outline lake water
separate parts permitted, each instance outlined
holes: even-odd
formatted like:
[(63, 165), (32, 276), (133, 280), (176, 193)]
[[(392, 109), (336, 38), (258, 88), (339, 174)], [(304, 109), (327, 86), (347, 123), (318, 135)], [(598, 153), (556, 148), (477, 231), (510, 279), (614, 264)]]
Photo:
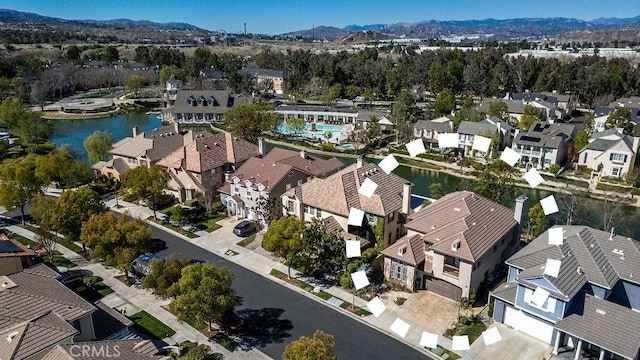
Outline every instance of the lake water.
[[(97, 119), (75, 120), (56, 120), (53, 141), (59, 146), (69, 144), (81, 152), (84, 161), (88, 162), (83, 143), (84, 139), (96, 130), (106, 130), (112, 133), (115, 141), (131, 135), (133, 126), (138, 126), (141, 131), (147, 131), (162, 126), (160, 119), (154, 115), (148, 115), (143, 111), (137, 111), (112, 117)], [(434, 183), (441, 183), (447, 193), (464, 189), (472, 189), (473, 185), (468, 181), (445, 173), (403, 166), (399, 166), (394, 173), (414, 183), (413, 194), (431, 197), (429, 186)], [(635, 238), (640, 240), (640, 221), (637, 221), (637, 208), (628, 208), (625, 215), (628, 220), (616, 226), (616, 233)], [(590, 205), (591, 211), (580, 213), (575, 219), (574, 224), (582, 224), (600, 228), (601, 224), (596, 221), (597, 212), (601, 212), (601, 201), (583, 198), (579, 201)], [(541, 199), (552, 194), (550, 192), (525, 188), (517, 188), (516, 195), (525, 194), (528, 198), (528, 206), (534, 205)], [(552, 223), (564, 223), (565, 215), (562, 211), (562, 205), (560, 202), (561, 213), (550, 216)], [(352, 158), (338, 158), (346, 165), (353, 164), (356, 160)], [(422, 201), (416, 198), (412, 205), (416, 206)], [(265, 146), (267, 152), (273, 147), (270, 143)], [(513, 209), (515, 199), (512, 204), (505, 204)]]
[(162, 126), (161, 120), (155, 115), (147, 115), (145, 109), (131, 112), (110, 117), (93, 119), (53, 120), (55, 131), (52, 140), (58, 147), (68, 144), (78, 151), (81, 156), (82, 160), (88, 163), (87, 154), (83, 144), (84, 140), (96, 130), (105, 130), (110, 132), (114, 138), (114, 143), (128, 136), (132, 136), (132, 128), (137, 125), (142, 132), (151, 130)]

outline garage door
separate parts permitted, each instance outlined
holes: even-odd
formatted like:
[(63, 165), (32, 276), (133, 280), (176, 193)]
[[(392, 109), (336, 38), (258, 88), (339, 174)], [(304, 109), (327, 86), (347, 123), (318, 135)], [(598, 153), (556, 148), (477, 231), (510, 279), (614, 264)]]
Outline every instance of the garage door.
[(517, 330), (540, 340), (548, 344), (552, 343), (553, 330), (554, 330), (553, 326), (542, 321), (527, 315), (523, 312), (508, 306), (505, 308), (504, 324), (512, 327)]
[(460, 301), (462, 292), (460, 288), (454, 285), (442, 280), (425, 276), (424, 279), (424, 288), (427, 290), (456, 301)]

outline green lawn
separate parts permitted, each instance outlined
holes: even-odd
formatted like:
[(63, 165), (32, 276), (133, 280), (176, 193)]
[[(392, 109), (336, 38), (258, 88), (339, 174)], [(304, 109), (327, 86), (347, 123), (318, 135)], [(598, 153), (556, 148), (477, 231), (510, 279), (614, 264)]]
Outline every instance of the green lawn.
[(254, 234), (242, 240), (237, 243), (238, 246), (245, 247), (250, 244), (255, 240), (256, 236), (256, 234)]
[(469, 337), (469, 344), (471, 344), (477, 339), (481, 336), (482, 332), (486, 330), (487, 329), (486, 325), (482, 322), (478, 321), (473, 323), (467, 327), (467, 328), (462, 331), (461, 335), (468, 335)]
[(275, 269), (271, 269), (270, 275), (274, 276), (282, 280), (292, 283), (292, 284), (305, 290), (306, 291), (310, 291), (314, 288), (313, 287), (305, 282), (297, 279), (288, 279), (288, 275)]
[(129, 317), (139, 328), (158, 339), (163, 339), (171, 336), (175, 334), (175, 331), (170, 328), (160, 321), (151, 315), (144, 311), (135, 314)]
[(76, 265), (66, 258), (59, 253), (55, 252), (52, 260), (51, 262), (48, 256), (49, 255), (44, 255), (42, 258), (44, 262), (50, 262), (55, 266), (60, 266), (70, 268), (76, 266)]
[(16, 240), (22, 244), (34, 250), (40, 247), (41, 246), (40, 244), (25, 237), (17, 234), (11, 234), (9, 237)]
[[(455, 360), (460, 359), (460, 356), (453, 352), (447, 349), (442, 347), (443, 346), (438, 345), (438, 349), (443, 352), (440, 355), (441, 358), (444, 354), (448, 355), (447, 360)], [(429, 351), (433, 351), (433, 349), (427, 348)]]
[(208, 232), (212, 232), (222, 227), (216, 223), (221, 220), (226, 216), (220, 215), (217, 216), (212, 218), (207, 219), (196, 224), (195, 226), (199, 228)]
[(109, 295), (110, 294), (114, 292), (112, 289), (101, 281), (96, 283), (95, 283), (93, 287), (95, 290), (103, 296)]
[(332, 295), (328, 293), (323, 290), (322, 290), (318, 293), (313, 292), (313, 294), (325, 300), (329, 300), (332, 296)]
[(212, 341), (213, 340), (231, 352), (235, 351), (235, 350), (238, 345), (238, 343), (225, 334), (221, 332), (219, 332), (214, 336), (212, 337)]
[[(60, 237), (59, 236), (57, 242), (61, 245), (77, 253), (82, 252), (82, 247), (81, 247), (70, 241), (64, 238)], [(32, 232), (37, 234), (39, 230), (40, 229), (36, 227), (31, 225), (26, 224), (28, 225), (20, 225), (24, 228)]]

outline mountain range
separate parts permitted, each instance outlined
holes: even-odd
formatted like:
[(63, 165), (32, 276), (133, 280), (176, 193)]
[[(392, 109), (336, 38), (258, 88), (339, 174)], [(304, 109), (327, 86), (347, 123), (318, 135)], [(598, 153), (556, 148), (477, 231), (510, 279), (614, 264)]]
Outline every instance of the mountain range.
[(446, 21), (433, 20), (390, 24), (350, 25), (340, 28), (329, 26), (323, 26), (312, 29), (291, 32), (282, 35), (334, 39), (345, 35), (351, 32), (366, 31), (375, 31), (385, 34), (399, 37), (426, 38), (461, 35), (474, 35), (483, 36), (497, 40), (512, 40), (533, 37), (548, 36), (576, 30), (596, 30), (620, 27), (640, 28), (640, 16), (629, 18), (601, 18), (589, 21), (572, 18), (557, 17), (545, 18), (490, 19), (476, 20)]

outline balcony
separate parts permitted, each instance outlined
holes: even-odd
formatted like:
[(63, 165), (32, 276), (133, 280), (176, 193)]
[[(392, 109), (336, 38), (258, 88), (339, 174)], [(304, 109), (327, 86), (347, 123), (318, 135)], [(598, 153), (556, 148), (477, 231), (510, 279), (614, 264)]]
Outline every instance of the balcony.
[(443, 273), (446, 275), (457, 278), (459, 277), (459, 267), (451, 266), (453, 265), (444, 264), (443, 267)]

